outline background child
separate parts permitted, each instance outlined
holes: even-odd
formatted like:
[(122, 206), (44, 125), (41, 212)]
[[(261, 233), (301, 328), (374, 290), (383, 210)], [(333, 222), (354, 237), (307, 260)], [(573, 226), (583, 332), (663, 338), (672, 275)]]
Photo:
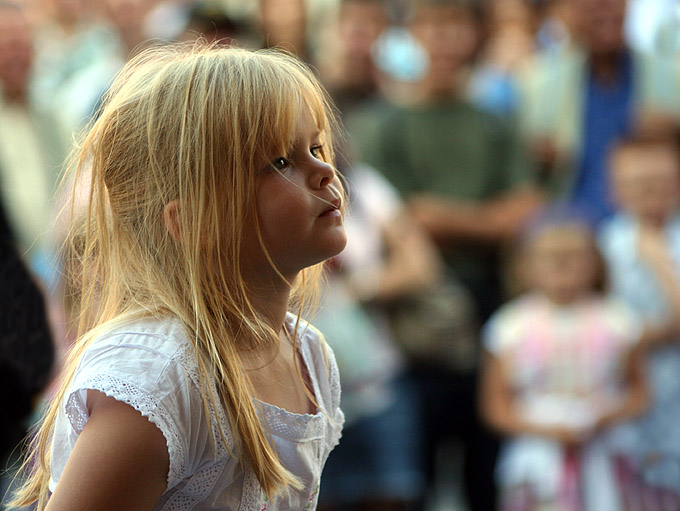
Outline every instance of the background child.
[(344, 416), (339, 408), (339, 380), (334, 358), (317, 331), (287, 310), (302, 311), (321, 269), (317, 264), (341, 251), (346, 241), (342, 218), (342, 188), (332, 166), (332, 119), (326, 97), (313, 75), (294, 58), (273, 52), (254, 53), (233, 49), (168, 47), (144, 52), (130, 61), (114, 84), (81, 148), (73, 182), (90, 182), (89, 208), (83, 221), (74, 220), (74, 238), (86, 240), (81, 255), (82, 303), (81, 335), (64, 372), (63, 385), (45, 417), (33, 451), (40, 458), (13, 505), (26, 505), (37, 500), (39, 509), (59, 510), (170, 509), (314, 509), (318, 495), (321, 468), (339, 437)]
[(603, 226), (600, 239), (603, 254), (608, 265), (613, 292), (632, 306), (645, 319), (649, 352), (648, 370), (652, 395), (652, 407), (635, 426), (635, 436), (627, 439), (625, 449), (634, 451), (644, 477), (645, 487), (629, 487), (630, 500), (646, 498), (657, 509), (680, 509), (680, 392), (680, 336), (680, 216), (677, 211), (680, 200), (680, 150), (673, 139), (655, 135), (639, 135), (622, 141), (616, 146), (610, 158), (611, 180), (620, 211)]
[(571, 211), (556, 209), (533, 221), (523, 240), (523, 278), (529, 289), (527, 293), (502, 307), (485, 327), (486, 358), (483, 371), (482, 410), (489, 423), (508, 438), (496, 468), (505, 510), (573, 510), (600, 511), (620, 509), (614, 468), (608, 455), (602, 433), (606, 427), (640, 412), (647, 398), (635, 348), (641, 330), (625, 307), (601, 294), (597, 285), (602, 282), (601, 267), (591, 232), (583, 218)]

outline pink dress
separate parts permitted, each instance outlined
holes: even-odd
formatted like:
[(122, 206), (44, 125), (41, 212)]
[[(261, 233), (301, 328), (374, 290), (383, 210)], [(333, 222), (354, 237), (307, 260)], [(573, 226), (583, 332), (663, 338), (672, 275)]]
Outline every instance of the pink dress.
[[(615, 300), (594, 296), (566, 306), (558, 306), (540, 294), (531, 294), (508, 303), (493, 316), (485, 328), (485, 348), (500, 360), (505, 376), (512, 386), (516, 411), (526, 421), (541, 425), (571, 428), (587, 436), (599, 418), (617, 406), (623, 395), (623, 368), (628, 354), (640, 335), (640, 327), (627, 308)], [(616, 468), (603, 435), (596, 434), (580, 447), (568, 451), (560, 444), (549, 439), (528, 435), (509, 439), (503, 449), (496, 469), (504, 510), (617, 511), (622, 509), (617, 483)]]

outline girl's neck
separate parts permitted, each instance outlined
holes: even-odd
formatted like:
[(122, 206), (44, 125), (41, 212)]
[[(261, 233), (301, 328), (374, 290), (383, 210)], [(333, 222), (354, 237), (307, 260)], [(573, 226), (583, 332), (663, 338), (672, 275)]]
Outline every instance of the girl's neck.
[(432, 103), (446, 101), (459, 98), (461, 97), (463, 88), (463, 79), (460, 73), (445, 77), (428, 75), (416, 86), (414, 102), (418, 103)]
[(279, 281), (278, 282), (260, 283), (251, 286), (251, 293), (249, 298), (255, 310), (263, 321), (269, 325), (275, 332), (280, 332), (284, 324), (286, 315), (288, 309), (291, 287), (288, 283)]
[(552, 304), (558, 307), (569, 307), (582, 302), (592, 295), (591, 290), (583, 290), (585, 291), (574, 293), (563, 293), (542, 291), (541, 294)]

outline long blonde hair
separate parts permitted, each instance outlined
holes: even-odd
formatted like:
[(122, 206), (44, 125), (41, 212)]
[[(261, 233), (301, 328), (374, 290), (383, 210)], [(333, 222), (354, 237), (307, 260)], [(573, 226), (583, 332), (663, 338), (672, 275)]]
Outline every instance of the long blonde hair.
[[(226, 409), (240, 459), (251, 466), (266, 495), (272, 496), (288, 486), (299, 487), (299, 481), (283, 467), (252, 402), (252, 388), (239, 356), (238, 345), (253, 348), (277, 341), (278, 335), (257, 314), (248, 298), (249, 290), (240, 273), (241, 237), (247, 218), (253, 218), (258, 168), (264, 156), (285, 155), (295, 132), (299, 108), (310, 107), (321, 130), (327, 163), (333, 160), (331, 136), (335, 123), (330, 101), (313, 74), (295, 58), (276, 51), (253, 52), (231, 48), (219, 48), (200, 45), (159, 47), (139, 54), (124, 67), (109, 91), (90, 130), (85, 135), (72, 168), (74, 183), (89, 182), (89, 206), (80, 221), (73, 221), (72, 239), (84, 240), (74, 250), (79, 256), (81, 285), (79, 338), (64, 369), (62, 386), (47, 411), (31, 448), (34, 466), (14, 497), (14, 505), (23, 506), (37, 501), (39, 511), (47, 505), (50, 470), (50, 445), (58, 409), (75, 371), (80, 355), (101, 330), (114, 322), (146, 316), (175, 316), (182, 321), (195, 348), (206, 411), (220, 402)], [(321, 272), (319, 265), (303, 270), (294, 283), (291, 302), (300, 312)], [(178, 201), (179, 240), (169, 233), (163, 219), (164, 209), (173, 199)], [(216, 383), (217, 397), (211, 391), (211, 381)]]

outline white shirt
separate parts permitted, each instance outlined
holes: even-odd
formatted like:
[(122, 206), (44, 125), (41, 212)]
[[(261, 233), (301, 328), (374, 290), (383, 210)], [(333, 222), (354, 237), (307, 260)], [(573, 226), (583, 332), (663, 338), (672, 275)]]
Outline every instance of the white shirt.
[[(229, 451), (235, 446), (225, 411), (220, 404), (207, 422), (201, 394), (197, 366), (190, 342), (180, 322), (173, 319), (157, 320), (149, 319), (125, 325), (97, 338), (84, 351), (72, 382), (66, 393), (57, 418), (52, 446), (50, 491), (54, 491), (77, 439), (89, 417), (86, 402), (88, 389), (94, 389), (132, 406), (159, 428), (167, 442), (170, 462), (166, 490), (154, 509), (166, 511), (205, 510), (312, 510), (316, 508), (322, 468), (331, 450), (339, 442), (344, 416), (339, 407), (340, 387), (337, 364), (329, 346), (326, 358), (320, 333), (302, 320), (298, 329), (299, 351), (307, 370), (319, 408), (316, 414), (295, 414), (270, 404), (258, 401), (283, 465), (304, 482), (303, 490), (290, 490), (273, 501), (266, 498), (252, 470), (248, 468), (244, 471)], [(289, 314), (286, 319), (288, 330), (293, 332), (296, 318)], [(225, 445), (219, 433), (220, 425), (229, 445)], [(215, 452), (212, 441), (213, 435), (217, 439)]]

